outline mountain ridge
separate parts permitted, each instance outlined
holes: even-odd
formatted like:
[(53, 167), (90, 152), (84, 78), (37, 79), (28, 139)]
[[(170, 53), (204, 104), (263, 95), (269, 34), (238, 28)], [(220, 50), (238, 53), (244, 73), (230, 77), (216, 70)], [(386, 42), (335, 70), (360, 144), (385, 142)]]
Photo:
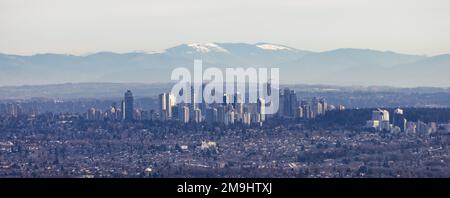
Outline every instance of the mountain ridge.
[[(253, 44), (243, 43), (194, 43), (177, 45), (159, 52), (131, 52), (121, 53), (105, 51), (82, 55), (61, 54), (53, 53), (41, 53), (28, 56), (20, 55), (0, 54), (0, 86), (11, 85), (36, 84), (48, 84), (72, 82), (108, 82), (112, 81), (120, 83), (131, 82), (151, 83), (156, 82), (170, 82), (170, 72), (177, 67), (185, 67), (192, 69), (193, 59), (203, 59), (204, 68), (209, 67), (276, 67), (280, 68), (281, 82), (290, 83), (360, 84), (365, 85), (429, 86), (450, 86), (450, 81), (443, 74), (450, 72), (450, 54), (431, 56), (404, 54), (391, 51), (382, 51), (370, 49), (342, 48), (320, 52), (316, 52), (298, 49), (284, 45), (265, 42), (258, 42)], [(407, 79), (396, 79), (403, 75)]]

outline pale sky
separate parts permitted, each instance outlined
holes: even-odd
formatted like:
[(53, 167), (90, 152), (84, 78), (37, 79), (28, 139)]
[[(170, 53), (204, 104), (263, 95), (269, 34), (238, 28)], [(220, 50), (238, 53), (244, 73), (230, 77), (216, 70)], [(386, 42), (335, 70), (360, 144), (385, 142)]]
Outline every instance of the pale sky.
[(139, 50), (148, 51), (157, 51), (184, 43), (233, 42), (243, 42), (247, 43), (268, 42), (286, 45), (300, 49), (316, 51), (322, 51), (340, 48), (366, 48), (380, 50), (389, 50), (404, 53), (433, 55), (450, 53), (450, 0), (266, 0), (121, 0), (0, 0), (0, 53), (29, 55), (37, 53), (57, 53), (80, 54), (102, 51), (127, 52)]

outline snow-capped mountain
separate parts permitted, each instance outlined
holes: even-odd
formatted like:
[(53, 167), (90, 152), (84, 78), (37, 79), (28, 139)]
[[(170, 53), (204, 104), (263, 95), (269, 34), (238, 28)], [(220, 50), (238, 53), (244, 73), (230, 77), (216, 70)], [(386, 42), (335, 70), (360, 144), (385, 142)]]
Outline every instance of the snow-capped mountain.
[(273, 44), (265, 43), (259, 43), (261, 44), (256, 44), (256, 46), (262, 49), (267, 50), (276, 50), (274, 51), (280, 50), (285, 50), (292, 51), (296, 50), (292, 48), (286, 46)]
[(228, 50), (225, 49), (218, 45), (214, 43), (209, 43), (203, 44), (197, 43), (193, 43), (191, 44), (187, 44), (187, 46), (193, 49), (198, 52), (204, 53), (215, 52), (225, 53), (229, 53)]
[(192, 69), (194, 59), (203, 59), (204, 68), (211, 67), (280, 67), (281, 82), (296, 83), (309, 83), (373, 85), (414, 86), (450, 86), (450, 79), (446, 76), (450, 71), (450, 64), (449, 55), (430, 57), (364, 49), (339, 49), (322, 52), (312, 52), (272, 43), (258, 43), (254, 44), (242, 43), (192, 43), (179, 45), (159, 52), (142, 52), (138, 51), (127, 53), (99, 52), (80, 56), (61, 54), (38, 54), (31, 56), (24, 56), (0, 54), (0, 85), (47, 84), (71, 82), (143, 82), (147, 83), (160, 82), (170, 82), (170, 75), (172, 70), (177, 67), (185, 67)]

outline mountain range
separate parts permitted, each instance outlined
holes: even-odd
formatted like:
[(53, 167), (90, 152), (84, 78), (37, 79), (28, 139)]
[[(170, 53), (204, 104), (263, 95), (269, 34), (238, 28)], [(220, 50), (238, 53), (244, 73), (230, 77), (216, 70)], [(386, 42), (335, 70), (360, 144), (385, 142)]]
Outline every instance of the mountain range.
[(170, 82), (170, 74), (175, 67), (186, 67), (193, 70), (193, 59), (203, 59), (203, 69), (210, 67), (280, 67), (280, 77), (281, 83), (297, 83), (345, 85), (372, 85), (406, 87), (428, 86), (441, 87), (450, 87), (450, 79), (448, 75), (450, 71), (450, 54), (430, 56), (403, 54), (390, 51), (381, 51), (366, 49), (360, 49), (344, 48), (321, 52), (316, 52), (296, 49), (288, 46), (269, 43), (257, 43), (253, 44), (241, 43), (211, 43), (199, 44), (194, 43), (176, 46), (160, 52), (135, 52), (125, 53), (101, 52), (78, 56), (74, 55), (46, 53), (28, 56), (0, 54), (0, 86), (49, 84), (86, 82), (145, 83)]

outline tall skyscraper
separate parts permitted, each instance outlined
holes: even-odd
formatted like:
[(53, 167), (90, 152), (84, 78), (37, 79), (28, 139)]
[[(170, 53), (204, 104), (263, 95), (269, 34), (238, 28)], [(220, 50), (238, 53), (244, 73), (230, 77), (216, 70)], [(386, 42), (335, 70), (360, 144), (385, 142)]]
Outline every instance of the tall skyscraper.
[(198, 109), (194, 110), (194, 119), (193, 119), (195, 123), (199, 123), (202, 122), (202, 115), (201, 110), (197, 108)]
[(170, 119), (172, 118), (172, 108), (175, 104), (176, 100), (175, 102), (175, 97), (174, 95), (170, 93), (166, 93), (165, 95), (166, 115), (169, 120)]
[(95, 120), (95, 116), (96, 110), (95, 108), (90, 108), (88, 111), (87, 116), (87, 120)]
[(131, 91), (129, 90), (126, 91), (124, 95), (123, 105), (122, 106), (123, 120), (127, 121), (131, 121), (133, 120), (134, 106), (134, 99)]
[(250, 125), (251, 123), (251, 114), (249, 112), (245, 112), (244, 114), (243, 112), (243, 118), (242, 123), (245, 125)]
[(377, 109), (372, 112), (372, 119), (366, 122), (366, 127), (370, 128), (374, 128), (380, 131), (386, 130), (384, 131), (389, 131), (391, 130), (391, 126), (389, 120), (389, 113), (387, 110)]
[(163, 94), (160, 94), (158, 98), (159, 100), (159, 107), (160, 117), (162, 121), (165, 121), (167, 119), (166, 102), (166, 93), (161, 93)]
[(326, 100), (324, 98), (320, 98), (319, 101), (321, 107), (320, 112), (320, 114), (325, 114), (327, 109), (327, 105), (328, 107)]
[(217, 109), (218, 114), (218, 118), (217, 119), (218, 123), (224, 124), (225, 122), (225, 118), (226, 114), (225, 107), (223, 106), (218, 106)]
[(406, 127), (406, 125), (407, 119), (406, 121), (405, 117), (403, 113), (403, 110), (399, 108), (398, 108), (394, 110), (393, 119), (393, 125), (400, 128), (400, 131), (404, 132)]
[(387, 121), (389, 121), (389, 112), (387, 110), (377, 109), (372, 112), (372, 120)]
[(289, 114), (290, 112), (289, 116), (291, 117), (295, 117), (296, 111), (296, 110), (298, 106), (297, 96), (294, 90), (290, 90), (290, 96), (289, 94), (290, 99), (290, 103), (289, 107), (290, 111)]
[(291, 97), (290, 95), (291, 93), (289, 88), (285, 88), (283, 92), (283, 110), (284, 116), (285, 116), (289, 117), (291, 114)]
[(265, 100), (263, 98), (259, 98), (257, 101), (257, 113), (258, 113), (260, 117), (260, 121), (263, 122), (265, 121)]
[(224, 124), (226, 125), (230, 125), (234, 124), (234, 119), (235, 121), (234, 115), (235, 117), (234, 111), (228, 111), (225, 113), (224, 120)]
[(300, 105), (297, 109), (296, 114), (296, 118), (303, 118), (304, 116), (304, 112), (302, 107)]
[(238, 108), (237, 107), (237, 105), (240, 101), (240, 97), (239, 99), (240, 96), (239, 93), (236, 92), (233, 96), (233, 104), (232, 104), (234, 109)]
[(284, 116), (287, 117), (295, 117), (298, 105), (297, 96), (294, 90), (290, 90), (289, 88), (286, 88), (282, 91), (284, 92), (280, 92), (280, 105), (279, 114)]
[(223, 95), (223, 99), (222, 103), (223, 101), (223, 106), (227, 106), (229, 102), (229, 97), (227, 93), (224, 93)]
[(278, 116), (283, 117), (285, 114), (285, 109), (284, 111), (285, 105), (284, 106), (285, 102), (285, 98), (283, 93), (282, 90), (279, 90), (279, 104), (278, 113), (277, 111)]
[(191, 100), (189, 104), (190, 114), (192, 120), (194, 120), (195, 116), (195, 110), (198, 109), (199, 103), (203, 101), (199, 100), (202, 98), (200, 94), (201, 94), (200, 92), (196, 92), (196, 91), (193, 86), (191, 86), (190, 99)]
[(314, 97), (311, 102), (312, 102), (311, 107), (311, 117), (314, 118), (318, 116), (319, 115), (320, 115), (322, 108), (322, 104), (320, 103), (318, 98)]
[(218, 112), (216, 108), (207, 108), (206, 110), (206, 114), (205, 118), (207, 123), (210, 124), (216, 123), (218, 118)]
[(161, 120), (167, 120), (172, 118), (173, 117), (172, 108), (175, 104), (176, 103), (176, 99), (174, 95), (170, 93), (163, 93), (158, 96), (159, 101), (159, 109), (161, 117)]
[(174, 105), (171, 110), (172, 112), (172, 119), (176, 120), (179, 119), (179, 115), (180, 107), (179, 105)]
[(184, 106), (180, 108), (181, 112), (180, 110), (180, 121), (183, 123), (188, 123), (189, 121), (189, 116), (190, 112), (189, 111), (189, 107), (185, 106)]

